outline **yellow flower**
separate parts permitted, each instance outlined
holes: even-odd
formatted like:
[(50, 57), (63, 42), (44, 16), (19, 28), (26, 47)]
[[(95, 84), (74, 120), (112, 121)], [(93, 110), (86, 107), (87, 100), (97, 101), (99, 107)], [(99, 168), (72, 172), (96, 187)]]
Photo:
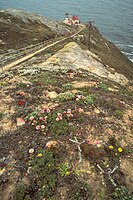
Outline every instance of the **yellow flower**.
[(37, 154), (37, 157), (42, 157), (43, 155), (44, 154), (41, 153)]
[(115, 153), (115, 157), (116, 156), (119, 154)]
[(120, 147), (119, 146), (118, 150), (120, 153), (124, 150)]
[(68, 171), (67, 170), (66, 175), (70, 175), (70, 172)]
[(113, 149), (114, 147), (110, 145), (109, 148), (109, 149)]

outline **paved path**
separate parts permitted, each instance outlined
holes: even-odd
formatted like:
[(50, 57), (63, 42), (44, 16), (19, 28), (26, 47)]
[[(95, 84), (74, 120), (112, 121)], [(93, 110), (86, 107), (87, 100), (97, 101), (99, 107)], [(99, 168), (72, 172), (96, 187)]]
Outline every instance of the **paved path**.
[(11, 62), (11, 63), (4, 66), (2, 66), (1, 70), (0, 68), (0, 73), (1, 73), (19, 64), (31, 58), (41, 52), (47, 49), (48, 48), (53, 46), (61, 42), (67, 40), (65, 39), (71, 38), (80, 33), (84, 28), (85, 27), (81, 27), (83, 28), (74, 34), (68, 37), (66, 37), (60, 40), (46, 46), (36, 51), (35, 52), (21, 58), (15, 61)]

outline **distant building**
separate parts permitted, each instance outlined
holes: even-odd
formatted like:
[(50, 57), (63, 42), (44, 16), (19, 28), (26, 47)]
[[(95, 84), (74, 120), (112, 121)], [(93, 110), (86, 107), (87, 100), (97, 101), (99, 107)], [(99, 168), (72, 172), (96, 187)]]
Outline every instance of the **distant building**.
[(65, 24), (70, 25), (79, 25), (80, 23), (80, 19), (79, 21), (78, 16), (72, 15), (74, 16), (69, 16), (67, 12), (65, 15), (65, 19), (63, 21)]

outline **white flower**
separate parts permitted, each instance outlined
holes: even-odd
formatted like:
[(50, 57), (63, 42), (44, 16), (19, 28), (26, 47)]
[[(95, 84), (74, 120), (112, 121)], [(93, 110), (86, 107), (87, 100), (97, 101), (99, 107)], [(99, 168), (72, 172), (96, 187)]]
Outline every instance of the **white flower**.
[(30, 148), (32, 149), (29, 149), (29, 153), (31, 154), (34, 153), (34, 148)]

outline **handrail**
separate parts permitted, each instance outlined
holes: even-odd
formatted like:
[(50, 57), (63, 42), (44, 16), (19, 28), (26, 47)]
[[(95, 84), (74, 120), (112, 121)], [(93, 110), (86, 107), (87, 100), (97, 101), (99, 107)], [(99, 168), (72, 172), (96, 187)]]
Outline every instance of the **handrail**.
[[(65, 41), (65, 40), (73, 37), (81, 32), (84, 28), (83, 26), (80, 30), (73, 34), (69, 36), (65, 37), (64, 36), (58, 40), (56, 39), (58, 38), (56, 38), (39, 43), (34, 45), (30, 48), (26, 47), (27, 48), (22, 48), (16, 51), (17, 52), (10, 53), (10, 56), (9, 56), (2, 60), (0, 57), (0, 60), (2, 63), (0, 72), (4, 70), (4, 68), (8, 68), (7, 69), (16, 65), (22, 62), (23, 62), (28, 59), (41, 52), (50, 47), (55, 45), (60, 42)], [(48, 44), (48, 43), (52, 43), (53, 44)], [(49, 45), (46, 45), (47, 44)]]

